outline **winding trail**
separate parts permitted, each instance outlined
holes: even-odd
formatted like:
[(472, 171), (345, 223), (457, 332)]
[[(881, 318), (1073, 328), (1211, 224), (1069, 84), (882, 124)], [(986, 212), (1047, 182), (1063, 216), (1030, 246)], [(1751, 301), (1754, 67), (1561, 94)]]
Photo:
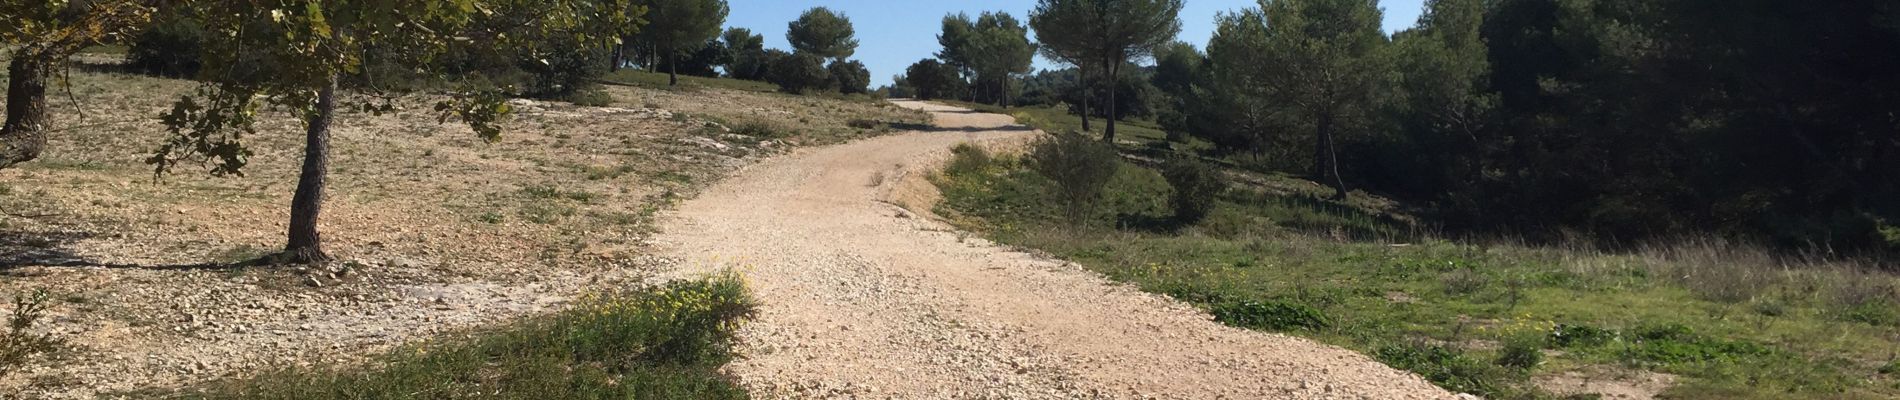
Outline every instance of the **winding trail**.
[(1035, 134), (1004, 116), (906, 100), (898, 105), (932, 111), (939, 129), (900, 134), (800, 152), (755, 164), (682, 205), (664, 224), (660, 247), (684, 265), (672, 274), (690, 275), (730, 268), (743, 272), (763, 305), (760, 317), (741, 332), (744, 357), (728, 367), (754, 395), (763, 398), (897, 398), (1440, 399), (1454, 396), (1409, 373), (1394, 370), (1357, 353), (1303, 339), (1222, 326), (1191, 306), (1115, 283), (1073, 265), (973, 239), (927, 216), (936, 191), (924, 177), (960, 142), (1000, 147), (1019, 144)]

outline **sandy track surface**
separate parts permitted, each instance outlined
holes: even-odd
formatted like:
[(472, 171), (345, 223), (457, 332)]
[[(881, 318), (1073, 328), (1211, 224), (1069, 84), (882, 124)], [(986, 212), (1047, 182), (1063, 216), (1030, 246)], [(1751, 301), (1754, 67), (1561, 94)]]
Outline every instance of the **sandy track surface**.
[(730, 268), (743, 272), (764, 304), (761, 316), (742, 333), (744, 358), (729, 367), (750, 391), (764, 398), (1286, 398), (1397, 399), (1454, 397), (1414, 375), (1389, 368), (1358, 353), (1297, 338), (1225, 327), (1190, 306), (1108, 281), (1070, 264), (1004, 248), (957, 232), (927, 215), (935, 193), (924, 177), (958, 142), (1007, 147), (1035, 134), (1002, 116), (916, 102), (900, 104), (933, 112), (939, 130), (901, 134), (801, 152), (755, 164), (685, 204), (666, 222), (659, 240), (669, 255), (685, 261), (680, 275)]

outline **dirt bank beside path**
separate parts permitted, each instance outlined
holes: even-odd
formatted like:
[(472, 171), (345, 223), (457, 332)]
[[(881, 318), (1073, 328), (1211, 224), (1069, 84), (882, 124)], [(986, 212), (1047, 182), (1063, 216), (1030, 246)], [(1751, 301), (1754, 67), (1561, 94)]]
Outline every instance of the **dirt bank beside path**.
[(761, 317), (743, 332), (745, 358), (729, 368), (760, 397), (969, 398), (1255, 398), (1432, 399), (1454, 397), (1416, 376), (1390, 368), (1357, 353), (1303, 339), (1224, 327), (1190, 306), (1112, 282), (1070, 264), (1008, 249), (959, 233), (926, 215), (934, 191), (922, 176), (956, 144), (970, 142), (992, 145), (1020, 143), (1035, 133), (1012, 124), (1010, 117), (917, 102), (899, 104), (933, 112), (937, 128), (803, 151), (761, 162), (718, 184), (662, 222), (659, 246), (685, 266), (672, 274), (691, 275), (732, 267), (744, 273), (764, 305)]

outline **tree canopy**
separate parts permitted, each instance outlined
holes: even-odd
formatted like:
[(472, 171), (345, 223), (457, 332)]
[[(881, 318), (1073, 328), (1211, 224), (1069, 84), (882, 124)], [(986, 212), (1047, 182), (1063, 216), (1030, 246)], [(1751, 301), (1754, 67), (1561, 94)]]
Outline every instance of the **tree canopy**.
[(787, 39), (796, 52), (809, 53), (823, 58), (840, 60), (852, 57), (860, 43), (855, 37), (855, 30), (849, 18), (842, 14), (824, 7), (816, 7), (803, 12), (799, 18), (789, 24)]
[[(1087, 72), (1099, 71), (1113, 83), (1128, 62), (1150, 56), (1156, 48), (1173, 41), (1181, 29), (1179, 14), (1183, 7), (1183, 0), (1040, 0), (1030, 14), (1030, 24), (1035, 30), (1047, 54), (1052, 58), (1084, 68), (1084, 86), (1089, 82)], [(1103, 140), (1114, 142), (1115, 117), (1108, 118)]]
[(668, 62), (669, 84), (674, 86), (678, 83), (676, 63), (679, 57), (701, 50), (708, 42), (722, 34), (721, 28), (729, 12), (726, 0), (639, 0), (635, 2), (647, 9), (646, 19), (648, 23), (635, 37), (654, 49)]

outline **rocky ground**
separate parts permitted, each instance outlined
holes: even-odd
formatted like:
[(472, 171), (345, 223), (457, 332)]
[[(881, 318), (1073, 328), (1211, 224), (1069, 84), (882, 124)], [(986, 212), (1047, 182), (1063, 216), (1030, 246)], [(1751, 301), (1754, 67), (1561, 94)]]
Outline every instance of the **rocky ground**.
[[(294, 117), (271, 112), (249, 144), (257, 151), (243, 177), (213, 178), (189, 164), (157, 180), (143, 160), (166, 138), (155, 117), (194, 87), (188, 82), (105, 73), (75, 72), (70, 95), (55, 96), (56, 131), (43, 159), (0, 172), (0, 297), (10, 298), (44, 288), (55, 300), (47, 321), (36, 329), (66, 340), (65, 349), (0, 380), (0, 398), (85, 398), (129, 390), (169, 387), (291, 364), (347, 364), (393, 346), (554, 308), (583, 292), (633, 285), (671, 261), (647, 256), (655, 215), (737, 168), (803, 144), (828, 143), (881, 134), (889, 128), (855, 121), (921, 123), (925, 115), (880, 103), (707, 89), (659, 90), (613, 86), (614, 106), (596, 108), (521, 99), (501, 142), (483, 143), (463, 125), (437, 123), (427, 98), (404, 99), (395, 114), (342, 113), (335, 131), (334, 161), (323, 223), (327, 250), (342, 261), (322, 269), (240, 268), (229, 264), (261, 256), (281, 246), (302, 138)], [(776, 131), (734, 133), (734, 123), (767, 123)]]
[(687, 276), (729, 269), (742, 273), (762, 304), (760, 318), (742, 330), (743, 358), (728, 367), (747, 389), (761, 398), (963, 398), (986, 399), (1075, 398), (1262, 399), (1447, 399), (1457, 397), (1410, 373), (1392, 369), (1359, 353), (1303, 339), (1224, 326), (1192, 306), (1110, 281), (1075, 265), (970, 238), (931, 217), (935, 188), (924, 179), (957, 143), (1007, 148), (1035, 135), (1008, 117), (922, 103), (901, 103), (933, 112), (940, 127), (811, 150), (754, 164), (668, 215), (658, 238), (663, 254), (683, 261), (673, 273)]

